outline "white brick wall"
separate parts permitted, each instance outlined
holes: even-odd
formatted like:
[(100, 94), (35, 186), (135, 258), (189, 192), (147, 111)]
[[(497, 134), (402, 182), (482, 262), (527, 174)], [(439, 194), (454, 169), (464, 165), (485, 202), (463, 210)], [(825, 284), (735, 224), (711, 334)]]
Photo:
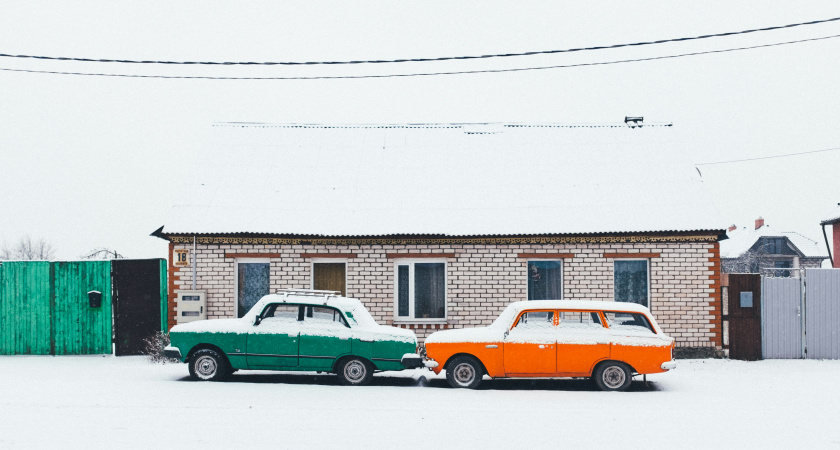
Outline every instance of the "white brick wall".
[[(527, 299), (527, 259), (519, 258), (519, 253), (571, 253), (576, 257), (564, 259), (564, 298), (569, 299), (613, 300), (613, 259), (604, 257), (604, 253), (652, 253), (661, 255), (650, 259), (650, 305), (654, 315), (666, 333), (676, 338), (679, 346), (721, 346), (718, 244), (709, 242), (686, 243), (554, 244), (491, 245), (487, 244), (335, 245), (246, 245), (198, 244), (197, 249), (196, 287), (207, 292), (209, 318), (235, 317), (236, 295), (234, 258), (225, 258), (225, 253), (274, 253), (282, 256), (270, 258), (271, 292), (284, 288), (309, 289), (311, 281), (311, 261), (300, 257), (300, 253), (353, 253), (357, 256), (347, 261), (347, 295), (362, 300), (379, 323), (394, 324), (394, 260), (387, 258), (386, 253), (454, 253), (456, 257), (447, 259), (447, 320), (445, 325), (411, 326), (421, 339), (441, 327), (457, 328), (489, 325), (509, 302)], [(191, 289), (192, 268), (171, 268), (171, 293), (177, 294), (179, 289)], [(173, 248), (193, 249), (191, 244), (173, 244)]]

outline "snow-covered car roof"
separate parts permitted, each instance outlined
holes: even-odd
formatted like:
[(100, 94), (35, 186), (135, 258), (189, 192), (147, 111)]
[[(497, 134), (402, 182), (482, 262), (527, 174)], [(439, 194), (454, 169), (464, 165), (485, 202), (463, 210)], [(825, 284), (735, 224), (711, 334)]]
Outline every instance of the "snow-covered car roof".
[(638, 304), (632, 303), (609, 301), (569, 300), (532, 300), (528, 301), (521, 301), (510, 304), (499, 316), (491, 326), (498, 326), (507, 327), (519, 313), (525, 310), (541, 309), (589, 310), (639, 313), (643, 313), (651, 317), (650, 310), (646, 307)]
[(333, 307), (345, 312), (350, 311), (352, 314), (361, 309), (366, 310), (360, 300), (332, 295), (311, 295), (290, 293), (288, 294), (270, 294), (262, 297), (249, 311), (244, 317), (253, 320), (258, 312), (262, 311), (266, 304), (279, 302), (319, 306), (326, 306)]

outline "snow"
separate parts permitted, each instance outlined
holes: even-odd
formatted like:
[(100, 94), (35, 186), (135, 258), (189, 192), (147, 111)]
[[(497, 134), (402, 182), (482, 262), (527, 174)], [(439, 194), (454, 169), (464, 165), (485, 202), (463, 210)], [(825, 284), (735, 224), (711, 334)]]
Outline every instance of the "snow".
[(170, 234), (215, 233), (263, 233), (335, 236), (374, 236), (424, 234), (459, 236), (713, 230), (722, 230), (724, 225), (692, 162), (670, 141), (671, 129), (659, 125), (630, 130), (626, 125), (583, 127), (553, 124), (390, 124), (386, 125), (218, 123), (210, 130), (208, 141), (171, 210), (162, 232)]
[[(618, 437), (622, 448), (794, 448), (832, 448), (840, 445), (837, 400), (840, 396), (840, 361), (780, 360), (749, 362), (722, 360), (680, 360), (678, 370), (649, 376), (650, 388), (636, 380), (628, 393), (597, 392), (586, 380), (487, 380), (479, 391), (449, 389), (443, 378), (423, 369), (375, 375), (370, 387), (340, 387), (331, 375), (237, 372), (229, 383), (189, 382), (185, 364), (151, 365), (143, 357), (54, 357), (0, 356), (0, 412), (0, 449), (55, 448), (243, 448), (315, 449), (322, 448), (373, 449), (420, 446), (431, 440), (452, 448), (520, 448), (525, 434), (530, 448), (557, 448), (558, 442), (569, 448), (601, 448)], [(421, 374), (429, 379), (428, 387), (418, 387)]]

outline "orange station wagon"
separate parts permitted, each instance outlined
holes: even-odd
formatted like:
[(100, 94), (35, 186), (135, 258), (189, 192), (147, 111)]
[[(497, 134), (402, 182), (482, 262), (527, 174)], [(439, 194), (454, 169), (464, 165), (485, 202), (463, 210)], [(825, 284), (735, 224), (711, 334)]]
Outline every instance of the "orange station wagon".
[(591, 377), (601, 390), (616, 391), (627, 389), (634, 374), (648, 374), (665, 372), (676, 367), (673, 357), (674, 339), (663, 334), (647, 307), (631, 303), (597, 301), (546, 300), (517, 302), (508, 306), (490, 326), (481, 328), (445, 330), (433, 333), (425, 341), (426, 356), (439, 364), (433, 370), (438, 374), (445, 369), (447, 380), (452, 387), (477, 388), (485, 374), (493, 378), (516, 377)]

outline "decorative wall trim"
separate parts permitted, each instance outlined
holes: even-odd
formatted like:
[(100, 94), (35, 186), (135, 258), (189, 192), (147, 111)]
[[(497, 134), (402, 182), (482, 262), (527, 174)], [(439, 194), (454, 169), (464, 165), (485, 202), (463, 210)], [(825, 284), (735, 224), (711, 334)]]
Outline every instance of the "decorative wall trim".
[(280, 258), (284, 255), (280, 253), (235, 253), (225, 252), (225, 258)]
[[(705, 235), (671, 235), (601, 236), (524, 237), (430, 238), (292, 238), (258, 237), (202, 236), (195, 238), (198, 244), (256, 245), (403, 245), (420, 244), (443, 245), (454, 244), (497, 245), (538, 244), (580, 244), (599, 243), (603, 244), (620, 243), (717, 242), (717, 234)], [(183, 236), (168, 235), (167, 239), (176, 244), (192, 243), (193, 235)]]
[(300, 256), (302, 258), (347, 258), (349, 259), (357, 257), (357, 254), (353, 253), (301, 253)]
[(614, 258), (618, 259), (625, 258), (659, 258), (661, 253), (604, 253), (603, 257), (608, 258)]
[(411, 258), (454, 258), (456, 253), (387, 253), (386, 255), (388, 259)]
[(570, 253), (520, 253), (516, 256), (519, 258), (532, 259), (558, 259), (573, 258), (577, 255)]

